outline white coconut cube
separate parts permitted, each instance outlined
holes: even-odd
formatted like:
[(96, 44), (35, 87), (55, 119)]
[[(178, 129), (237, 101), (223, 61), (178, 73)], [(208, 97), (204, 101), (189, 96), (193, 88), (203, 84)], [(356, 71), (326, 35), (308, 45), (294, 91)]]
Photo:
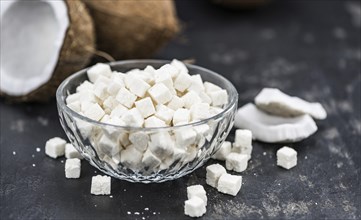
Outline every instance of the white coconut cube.
[(135, 148), (142, 152), (144, 152), (147, 148), (149, 140), (149, 135), (148, 137), (147, 133), (140, 131), (136, 131), (138, 132), (131, 132), (129, 135), (129, 140), (133, 145)]
[(80, 159), (76, 158), (70, 158), (72, 159), (67, 159), (65, 163), (65, 174), (66, 178), (78, 178), (80, 177), (81, 169), (81, 163)]
[(211, 94), (209, 93), (214, 92), (222, 90), (222, 88), (212, 83), (208, 82), (204, 82), (204, 87), (207, 94)]
[(193, 105), (192, 105), (190, 109), (190, 112), (191, 120), (200, 120), (205, 119), (209, 117), (210, 117), (209, 108), (210, 107), (209, 104), (205, 103), (197, 103)]
[(191, 85), (192, 81), (192, 80), (191, 76), (187, 73), (182, 72), (178, 74), (174, 81), (174, 88), (178, 91), (183, 92)]
[(297, 152), (293, 149), (289, 147), (285, 146), (284, 146), (277, 151), (277, 165), (282, 167), (286, 169), (290, 169), (296, 166), (297, 164)]
[(101, 100), (105, 100), (109, 95), (107, 91), (108, 85), (102, 82), (98, 82), (98, 81), (94, 84), (94, 88), (93, 92), (97, 98), (99, 98)]
[(87, 70), (87, 75), (90, 81), (90, 82), (94, 83), (98, 78), (98, 77), (102, 75), (103, 76), (110, 77), (112, 73), (110, 66), (106, 64), (101, 63), (97, 63), (97, 64), (91, 67)]
[(142, 127), (144, 122), (144, 118), (143, 117), (137, 108), (133, 108), (123, 114), (121, 118), (127, 126), (136, 127)]
[(78, 113), (82, 112), (81, 111), (81, 102), (79, 101), (76, 101), (72, 102), (66, 105), (69, 107), (69, 108)]
[(179, 109), (178, 109), (174, 112), (173, 119), (172, 118), (173, 125), (185, 124), (189, 123), (190, 119), (190, 111), (187, 109), (181, 108)]
[(115, 96), (116, 96), (120, 89), (125, 87), (124, 82), (120, 79), (118, 80), (112, 80), (107, 88), (107, 91), (110, 95)]
[(154, 134), (150, 135), (150, 137), (151, 141), (149, 142), (148, 149), (150, 149), (152, 153), (162, 160), (169, 156), (171, 156), (173, 152), (174, 145), (175, 145), (173, 140), (169, 133), (165, 131), (161, 131), (163, 132), (158, 132)]
[(173, 96), (170, 102), (168, 104), (167, 102), (167, 107), (168, 107), (175, 111), (176, 110), (180, 108), (184, 107), (184, 103), (183, 99), (177, 96)]
[(200, 217), (206, 213), (206, 205), (202, 199), (198, 197), (194, 197), (185, 201), (184, 210), (185, 215), (187, 215), (191, 217)]
[(120, 149), (120, 147), (116, 138), (113, 139), (111, 138), (107, 135), (103, 134), (100, 138), (97, 145), (98, 149), (102, 149), (101, 150), (103, 153), (108, 155), (111, 156), (116, 154), (119, 153)]
[(134, 145), (130, 145), (125, 148), (127, 149), (122, 150), (120, 154), (121, 156), (121, 163), (129, 168), (134, 169), (138, 169), (140, 165), (143, 156), (143, 152), (139, 151)]
[(155, 116), (160, 119), (164, 121), (166, 124), (170, 124), (170, 123), (172, 120), (174, 114), (174, 110), (164, 105), (160, 104), (159, 103), (156, 107), (156, 111)]
[(161, 83), (165, 84), (168, 88), (173, 88), (173, 79), (175, 79), (179, 73), (179, 70), (175, 67), (169, 64), (165, 64), (157, 70), (155, 72), (155, 82), (157, 83)]
[(221, 146), (218, 150), (212, 157), (213, 159), (222, 160), (220, 161), (225, 161), (226, 157), (230, 154), (232, 149), (232, 145), (231, 142), (225, 141), (224, 141)]
[(174, 131), (175, 135), (176, 145), (184, 148), (195, 143), (197, 137), (197, 133), (191, 128), (185, 128), (181, 129), (177, 129)]
[(81, 159), (83, 159), (82, 155), (81, 155), (73, 145), (69, 143), (68, 142), (65, 146), (65, 157), (68, 159), (76, 158)]
[(135, 105), (138, 110), (142, 115), (145, 119), (146, 118), (154, 114), (155, 113), (155, 109), (152, 101), (151, 98), (147, 97), (146, 98), (140, 99), (141, 100), (135, 102)]
[(215, 91), (208, 93), (210, 98), (211, 98), (213, 107), (214, 106), (222, 106), (228, 103), (228, 95), (227, 91), (222, 89), (223, 90)]
[(158, 104), (164, 104), (168, 102), (172, 99), (173, 96), (168, 87), (167, 87), (162, 83), (157, 83), (149, 89), (148, 92), (152, 99)]
[(191, 91), (187, 92), (183, 97), (182, 95), (182, 98), (184, 102), (184, 107), (188, 109), (190, 109), (194, 104), (201, 103), (202, 101), (198, 94), (197, 93), (193, 91)]
[(144, 123), (144, 127), (166, 127), (167, 125), (164, 121), (160, 119), (155, 116), (150, 116), (149, 118), (145, 119)]
[(56, 158), (64, 155), (65, 153), (65, 148), (66, 142), (64, 139), (57, 137), (55, 137), (48, 140), (45, 145), (45, 152), (49, 157)]
[(205, 191), (203, 186), (201, 185), (194, 185), (187, 187), (187, 195), (188, 199), (190, 199), (194, 197), (198, 197), (202, 199), (206, 205), (207, 203), (207, 198), (206, 191)]
[(242, 176), (238, 176), (225, 173), (226, 174), (222, 174), (218, 181), (217, 190), (220, 192), (231, 195), (236, 196), (240, 190), (242, 185)]
[(137, 98), (137, 96), (132, 93), (127, 89), (125, 88), (121, 88), (118, 92), (116, 96), (116, 100), (121, 104), (128, 108), (131, 108), (136, 100)]
[(96, 121), (99, 121), (105, 114), (104, 110), (98, 105), (100, 104), (94, 103), (87, 108), (84, 113), (84, 116)]
[(142, 162), (143, 165), (149, 169), (152, 169), (160, 165), (161, 164), (161, 160), (154, 155), (151, 151), (151, 150), (148, 149), (143, 155)]
[(112, 118), (121, 118), (123, 115), (124, 114), (128, 111), (128, 108), (127, 108), (121, 104), (119, 104), (111, 111), (110, 116)]
[(234, 152), (227, 155), (226, 160), (226, 167), (228, 170), (232, 170), (238, 172), (242, 172), (246, 170), (247, 169), (249, 156), (247, 154), (243, 154), (235, 153)]
[(188, 73), (188, 70), (185, 64), (182, 62), (176, 59), (173, 59), (170, 64), (170, 65), (174, 67), (178, 70), (178, 73), (184, 72), (182, 73)]
[(235, 141), (234, 143), (235, 147), (244, 147), (251, 146), (252, 144), (252, 132), (249, 130), (241, 129), (237, 129), (235, 133)]
[(92, 177), (91, 188), (91, 194), (98, 195), (109, 195), (111, 192), (111, 178), (108, 176), (97, 175)]
[(127, 74), (124, 79), (126, 87), (130, 90), (129, 91), (139, 97), (144, 97), (147, 91), (150, 87), (151, 86), (137, 76)]
[(191, 78), (191, 83), (189, 87), (188, 86), (187, 91), (193, 91), (197, 93), (199, 93), (205, 91), (205, 88), (203, 84), (203, 81), (200, 75), (198, 74), (194, 75), (192, 75)]
[(206, 183), (211, 186), (215, 188), (217, 188), (218, 184), (218, 179), (219, 181), (220, 176), (226, 173), (227, 173), (225, 168), (222, 165), (218, 164), (213, 164), (206, 167)]

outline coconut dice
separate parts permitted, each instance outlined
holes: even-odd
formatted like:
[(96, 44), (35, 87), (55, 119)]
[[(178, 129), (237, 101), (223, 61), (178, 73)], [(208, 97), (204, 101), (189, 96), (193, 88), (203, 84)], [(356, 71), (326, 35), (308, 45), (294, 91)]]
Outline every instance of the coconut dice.
[[(105, 124), (101, 126), (80, 120), (76, 124), (83, 138), (88, 138), (95, 149), (100, 159), (109, 164), (112, 168), (117, 169), (119, 163), (133, 170), (142, 170), (155, 171), (169, 168), (174, 163), (184, 164), (193, 160), (201, 153), (200, 149), (212, 136), (215, 129), (213, 124), (206, 124), (196, 125), (191, 128), (178, 128), (171, 131), (167, 130), (154, 132), (137, 130), (132, 131), (113, 126), (120, 126), (138, 128), (147, 128), (180, 126), (205, 119), (221, 112), (223, 108), (228, 102), (228, 95), (226, 90), (210, 82), (203, 82), (201, 75), (191, 75), (185, 65), (176, 59), (169, 64), (165, 64), (158, 69), (148, 66), (144, 70), (136, 69), (123, 73), (112, 70), (109, 65), (99, 63), (89, 68), (87, 72), (88, 79), (78, 86), (75, 93), (68, 95), (66, 102), (67, 106), (74, 111), (88, 118)], [(54, 157), (59, 153), (53, 153)]]

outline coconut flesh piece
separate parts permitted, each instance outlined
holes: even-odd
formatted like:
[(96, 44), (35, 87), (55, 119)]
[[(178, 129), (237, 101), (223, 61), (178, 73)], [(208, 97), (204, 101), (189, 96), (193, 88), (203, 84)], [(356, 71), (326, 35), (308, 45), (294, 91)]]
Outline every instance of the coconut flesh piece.
[(47, 100), (54, 95), (57, 87), (68, 75), (84, 67), (88, 62), (92, 54), (88, 48), (94, 48), (94, 31), (92, 21), (84, 5), (81, 1), (53, 1), (47, 0), (29, 1), (15, 0), (13, 1), (1, 1), (1, 33), (1, 50), (0, 54), (1, 60), (1, 80), (0, 87), (1, 95), (13, 101), (40, 101)]
[(311, 103), (297, 97), (290, 96), (275, 88), (265, 88), (256, 96), (255, 101), (257, 107), (273, 115), (288, 117), (299, 116), (299, 115), (308, 114), (312, 116), (313, 118), (321, 120), (326, 118), (327, 114), (325, 110), (320, 103)]
[(257, 140), (269, 143), (291, 143), (295, 142), (300, 141), (308, 137), (317, 131), (317, 127), (313, 119), (308, 115), (303, 115), (291, 118), (282, 117), (270, 115), (260, 110), (252, 103), (248, 103), (239, 109), (238, 110), (235, 117), (235, 126), (239, 128), (252, 130), (253, 138)]

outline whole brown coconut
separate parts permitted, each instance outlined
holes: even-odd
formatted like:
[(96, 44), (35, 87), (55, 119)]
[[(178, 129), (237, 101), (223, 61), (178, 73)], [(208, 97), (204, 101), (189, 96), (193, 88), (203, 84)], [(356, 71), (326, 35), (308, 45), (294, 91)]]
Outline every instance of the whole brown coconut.
[(116, 59), (133, 58), (146, 58), (150, 56), (160, 48), (173, 37), (179, 30), (179, 23), (175, 11), (174, 5), (172, 0), (159, 0), (151, 1), (137, 0), (129, 1), (107, 0), (98, 1), (84, 0), (89, 9), (94, 20), (97, 37), (97, 44), (99, 50), (107, 52)]
[[(26, 77), (22, 76), (17, 78), (10, 78), (14, 75), (23, 73), (15, 73), (11, 72), (11, 68), (1, 73), (3, 79), (9, 78), (9, 80), (1, 83), (1, 95), (6, 97), (8, 100), (18, 102), (41, 101), (45, 101), (55, 95), (56, 90), (59, 85), (66, 77), (83, 68), (87, 65), (91, 57), (95, 47), (95, 40), (93, 22), (83, 2), (76, 0), (65, 0), (65, 10), (61, 9), (63, 13), (57, 19), (68, 16), (68, 25), (62, 42), (59, 42), (59, 50), (56, 56), (54, 64), (45, 77), (41, 76), (34, 76), (34, 73), (28, 74), (35, 78), (38, 77), (40, 81), (33, 80), (33, 85), (28, 87), (37, 87), (26, 90), (19, 86), (19, 88), (11, 88), (8, 84), (26, 85)], [(28, 2), (23, 5), (25, 3), (20, 1), (13, 4), (17, 4), (18, 10), (26, 10), (30, 13), (28, 7), (32, 8), (37, 7), (33, 2)], [(58, 2), (47, 1), (39, 2), (39, 13), (43, 12), (48, 6), (43, 4), (53, 5), (54, 4), (61, 4)], [(19, 60), (15, 61), (11, 58), (9, 63), (14, 62), (15, 65), (32, 65), (31, 63), (26, 64), (27, 60)], [(41, 57), (41, 51), (26, 51), (37, 56)], [(43, 36), (39, 32), (39, 36), (44, 42), (48, 35)], [(13, 83), (24, 77), (24, 83)], [(9, 42), (13, 40), (8, 38), (8, 42), (1, 43), (15, 44), (19, 42)], [(29, 14), (29, 20), (36, 16)], [(32, 43), (30, 39), (34, 38), (29, 37), (28, 45)], [(56, 10), (57, 5), (51, 7)], [(38, 25), (37, 23), (29, 25)], [(2, 64), (5, 64), (2, 59)], [(45, 80), (45, 82), (38, 82)]]

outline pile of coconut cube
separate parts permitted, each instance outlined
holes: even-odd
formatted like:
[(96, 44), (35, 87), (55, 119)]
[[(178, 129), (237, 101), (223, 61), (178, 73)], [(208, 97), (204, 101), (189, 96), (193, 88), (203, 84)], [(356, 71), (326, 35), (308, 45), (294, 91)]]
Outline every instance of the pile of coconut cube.
[[(87, 70), (88, 79), (78, 86), (75, 93), (66, 97), (67, 106), (77, 113), (95, 121), (113, 125), (138, 128), (171, 127), (193, 123), (213, 116), (223, 111), (223, 107), (228, 103), (228, 96), (227, 91), (212, 83), (203, 81), (201, 75), (190, 75), (186, 66), (178, 60), (174, 60), (169, 64), (165, 64), (158, 69), (148, 66), (143, 70), (133, 69), (125, 73), (112, 71), (109, 65), (98, 63)], [(144, 169), (154, 171), (165, 170), (176, 161), (181, 161), (180, 165), (185, 164), (193, 160), (204, 143), (211, 140), (215, 129), (212, 123), (205, 123), (192, 127), (178, 128), (171, 131), (148, 132), (140, 130), (136, 131), (128, 131), (112, 126), (100, 126), (84, 120), (76, 119), (76, 125), (84, 139), (89, 139), (91, 143), (96, 149), (98, 156), (116, 170), (119, 163), (128, 168), (138, 171)]]

